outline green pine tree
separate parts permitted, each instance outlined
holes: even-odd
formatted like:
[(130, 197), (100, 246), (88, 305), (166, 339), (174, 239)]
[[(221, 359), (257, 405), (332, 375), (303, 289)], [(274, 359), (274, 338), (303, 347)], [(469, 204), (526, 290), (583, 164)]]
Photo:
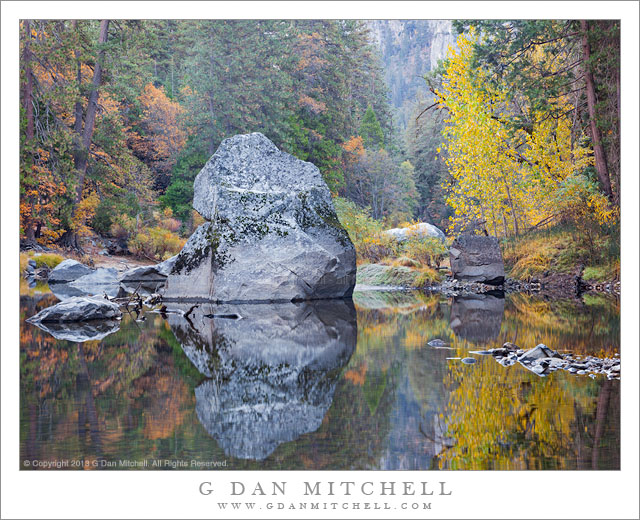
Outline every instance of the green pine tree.
[(384, 148), (384, 135), (381, 126), (371, 105), (369, 105), (362, 119), (359, 130), (359, 135), (362, 137), (365, 148), (378, 150)]

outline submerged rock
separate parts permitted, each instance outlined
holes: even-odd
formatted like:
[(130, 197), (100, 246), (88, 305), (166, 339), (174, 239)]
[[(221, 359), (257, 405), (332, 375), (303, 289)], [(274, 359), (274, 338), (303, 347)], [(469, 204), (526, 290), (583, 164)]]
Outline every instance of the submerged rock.
[(285, 301), (348, 297), (352, 295), (356, 272), (354, 247), (337, 218), (328, 188), (317, 167), (281, 151), (262, 134), (254, 133), (225, 139), (195, 179), (193, 207), (208, 221), (196, 230), (178, 256), (168, 278), (164, 296), (165, 300), (226, 302), (237, 301)]
[(45, 309), (25, 321), (32, 323), (63, 322), (79, 322), (84, 321), (114, 319), (121, 317), (122, 313), (118, 305), (103, 298), (98, 296), (88, 297), (81, 296), (70, 298)]
[[(185, 317), (184, 312), (168, 314), (168, 320), (172, 330), (188, 358), (207, 379), (195, 389), (197, 417), (227, 455), (244, 459), (261, 460), (267, 457), (282, 443), (293, 441), (301, 435), (317, 430), (331, 405), (340, 370), (347, 364), (355, 348), (356, 338), (355, 309), (349, 300), (326, 300), (328, 301), (247, 305), (200, 305)], [(181, 304), (172, 310), (187, 311), (192, 306)]]
[(460, 235), (453, 243), (450, 249), (450, 262), (452, 273), (455, 279), (494, 285), (501, 285), (505, 278), (504, 265), (498, 241), (496, 237), (468, 235)]
[(73, 259), (67, 259), (56, 266), (50, 273), (48, 279), (48, 283), (64, 283), (73, 281), (81, 277), (92, 273), (94, 270)]

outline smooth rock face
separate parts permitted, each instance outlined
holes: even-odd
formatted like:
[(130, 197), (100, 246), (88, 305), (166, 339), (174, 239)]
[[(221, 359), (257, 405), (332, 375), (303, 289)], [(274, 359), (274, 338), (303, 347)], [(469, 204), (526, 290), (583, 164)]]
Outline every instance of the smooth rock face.
[(142, 266), (128, 270), (121, 277), (121, 281), (126, 283), (137, 282), (164, 282), (175, 264), (178, 255), (176, 255), (156, 265), (146, 266)]
[(474, 282), (480, 282), (492, 285), (499, 285), (503, 283), (505, 277), (503, 261), (497, 237), (463, 235), (455, 239), (450, 249), (450, 261), (453, 277), (458, 280), (464, 280)]
[(117, 292), (118, 280), (118, 271), (114, 268), (98, 268), (98, 269), (69, 283), (70, 286), (83, 290), (88, 294), (102, 294), (105, 292)]
[(284, 301), (350, 297), (355, 283), (355, 248), (339, 222), (332, 204), (330, 193), (317, 168), (277, 149), (263, 134), (255, 133), (233, 137), (224, 141), (195, 179), (193, 207), (208, 221), (197, 229), (178, 256), (168, 278), (164, 296), (165, 301), (204, 301), (221, 302)]
[(48, 280), (49, 283), (59, 283), (70, 282), (93, 272), (94, 270), (72, 259), (67, 259), (56, 266), (49, 275)]
[(483, 343), (499, 337), (504, 311), (504, 299), (489, 295), (468, 295), (454, 297), (451, 309), (450, 320), (450, 327), (458, 337), (477, 343)]
[(428, 223), (418, 223), (406, 228), (394, 228), (383, 232), (401, 242), (406, 240), (414, 236), (422, 236), (436, 238), (443, 242), (445, 241), (446, 237), (444, 233), (440, 229), (433, 225)]
[(86, 297), (81, 296), (70, 298), (50, 307), (44, 309), (34, 316), (26, 320), (31, 323), (62, 322), (75, 322), (97, 320), (113, 319), (121, 317), (122, 313), (118, 305), (103, 298), (98, 296)]
[[(267, 457), (282, 443), (293, 441), (303, 434), (317, 430), (331, 405), (340, 369), (347, 364), (356, 344), (356, 325), (355, 310), (350, 300), (327, 300), (323, 301), (272, 304), (218, 305), (203, 304), (185, 318), (181, 314), (169, 313), (168, 322), (187, 356), (207, 379), (195, 389), (197, 415), (203, 426), (229, 456), (246, 459), (261, 460)], [(168, 308), (187, 310), (191, 305), (179, 304)]]

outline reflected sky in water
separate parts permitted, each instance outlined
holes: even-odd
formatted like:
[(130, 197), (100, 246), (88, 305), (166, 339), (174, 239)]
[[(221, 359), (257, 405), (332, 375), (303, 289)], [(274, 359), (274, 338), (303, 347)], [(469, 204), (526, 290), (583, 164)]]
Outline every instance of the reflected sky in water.
[(582, 300), (554, 300), (524, 295), (449, 298), (418, 293), (356, 292), (353, 302), (235, 306), (200, 306), (185, 319), (182, 315), (147, 313), (141, 317), (125, 315), (118, 330), (100, 339), (74, 343), (23, 321), (58, 300), (43, 287), (23, 291), (21, 299), (20, 461), (37, 459), (42, 461), (81, 460), (83, 469), (124, 469), (119, 460), (144, 461), (164, 461), (159, 468), (173, 469), (172, 461), (185, 461), (189, 470), (193, 461), (227, 461), (221, 469), (619, 469), (620, 413), (620, 381), (557, 372), (541, 378), (518, 364), (505, 368), (489, 356), (477, 356), (475, 365), (462, 364), (459, 358), (474, 356), (468, 351), (496, 347), (509, 340), (526, 350), (540, 343), (577, 355), (612, 356), (619, 353), (619, 301), (602, 296), (585, 295)]

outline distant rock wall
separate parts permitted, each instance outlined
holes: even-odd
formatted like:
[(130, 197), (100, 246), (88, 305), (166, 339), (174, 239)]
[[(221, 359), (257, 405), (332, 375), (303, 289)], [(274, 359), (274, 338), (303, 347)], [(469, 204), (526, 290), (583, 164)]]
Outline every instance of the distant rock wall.
[(429, 100), (432, 95), (428, 92), (423, 76), (437, 66), (438, 61), (446, 57), (449, 45), (456, 47), (456, 40), (450, 20), (370, 20), (366, 23), (371, 32), (371, 39), (380, 51), (387, 85), (390, 91), (390, 102), (397, 110), (401, 125), (405, 126), (412, 113), (412, 107), (418, 99)]

